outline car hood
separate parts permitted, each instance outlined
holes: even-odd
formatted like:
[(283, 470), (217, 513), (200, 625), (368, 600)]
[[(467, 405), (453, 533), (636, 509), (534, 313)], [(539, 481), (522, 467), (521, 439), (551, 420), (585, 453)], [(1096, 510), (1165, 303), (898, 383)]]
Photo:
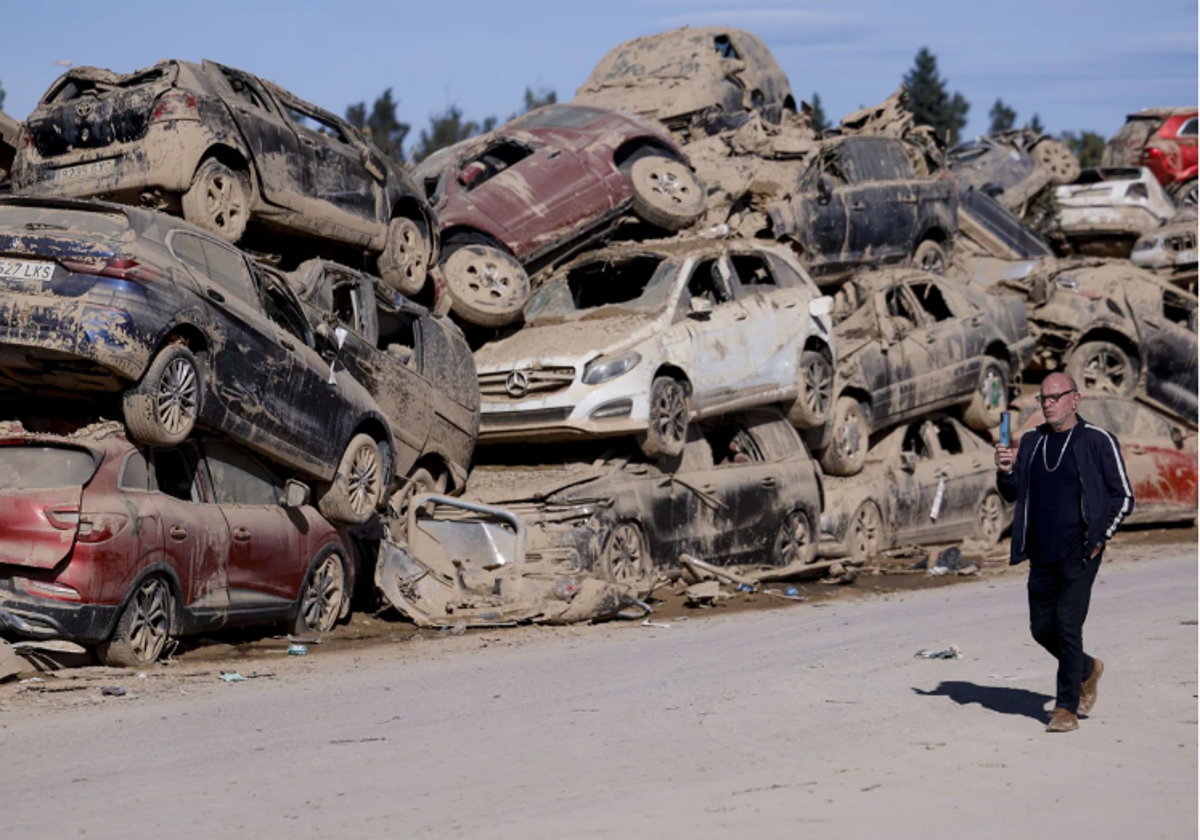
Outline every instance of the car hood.
[(658, 317), (632, 314), (623, 314), (606, 317), (594, 317), (526, 327), (517, 333), (503, 340), (485, 345), (475, 352), (476, 367), (480, 373), (537, 365), (566, 367), (581, 364), (599, 355), (619, 352), (651, 336), (659, 323)]
[(641, 78), (624, 84), (612, 83), (581, 88), (577, 93), (575, 103), (627, 111), (641, 117), (660, 120), (665, 120), (701, 111), (715, 106), (720, 107), (724, 105), (723, 91), (717, 86), (709, 86), (701, 80), (668, 78), (669, 79)]

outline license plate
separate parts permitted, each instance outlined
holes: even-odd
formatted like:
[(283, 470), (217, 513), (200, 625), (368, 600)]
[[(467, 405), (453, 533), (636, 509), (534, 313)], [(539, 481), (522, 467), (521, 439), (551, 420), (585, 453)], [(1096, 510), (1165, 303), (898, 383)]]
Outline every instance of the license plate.
[(101, 177), (113, 174), (116, 168), (116, 159), (107, 159), (77, 166), (62, 168), (57, 170), (54, 179), (56, 183), (64, 183), (82, 179)]
[(43, 262), (16, 261), (0, 259), (0, 279), (13, 280), (48, 280), (52, 279), (55, 267), (55, 263)]

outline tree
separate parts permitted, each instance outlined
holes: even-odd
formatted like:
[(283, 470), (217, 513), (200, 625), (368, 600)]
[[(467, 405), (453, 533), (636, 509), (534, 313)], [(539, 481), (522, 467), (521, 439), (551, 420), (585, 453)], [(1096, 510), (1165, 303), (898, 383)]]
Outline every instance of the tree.
[(365, 102), (350, 105), (346, 110), (346, 120), (357, 128), (366, 132), (373, 143), (385, 154), (398, 160), (404, 160), (403, 147), (404, 141), (410, 130), (410, 126), (399, 121), (396, 115), (397, 104), (392, 95), (392, 88), (388, 88), (380, 96), (376, 98), (368, 115)]
[(931, 126), (939, 138), (952, 145), (958, 142), (960, 132), (966, 125), (969, 103), (961, 93), (955, 92), (952, 97), (946, 90), (946, 81), (939, 76), (936, 57), (926, 47), (922, 47), (916, 55), (914, 66), (903, 78), (908, 95), (908, 108), (917, 124)]
[(486, 118), (480, 124), (473, 121), (464, 121), (461, 109), (455, 105), (451, 105), (443, 113), (431, 115), (429, 129), (421, 129), (419, 142), (414, 154), (415, 161), (420, 161), (437, 151), (460, 142), (478, 134), (491, 131), (497, 123), (495, 116)]
[(541, 107), (558, 103), (556, 91), (543, 88), (535, 92), (532, 88), (527, 86), (524, 93), (524, 106), (521, 113), (525, 113)]
[(0, 83), (0, 109), (2, 109), (5, 101), (6, 93), (3, 87), (2, 83)]
[(1085, 130), (1078, 135), (1072, 132), (1063, 132), (1060, 139), (1079, 159), (1081, 167), (1085, 168), (1096, 167), (1100, 165), (1105, 143), (1104, 137), (1097, 133)]
[(830, 129), (830, 124), (823, 108), (819, 94), (814, 91), (811, 106), (810, 122), (812, 130), (819, 133)]
[(990, 121), (989, 134), (996, 134), (1012, 130), (1016, 121), (1016, 112), (999, 98), (997, 99), (989, 112)]
[(1038, 114), (1034, 113), (1028, 125), (1029, 130), (1035, 134), (1042, 134), (1046, 132)]

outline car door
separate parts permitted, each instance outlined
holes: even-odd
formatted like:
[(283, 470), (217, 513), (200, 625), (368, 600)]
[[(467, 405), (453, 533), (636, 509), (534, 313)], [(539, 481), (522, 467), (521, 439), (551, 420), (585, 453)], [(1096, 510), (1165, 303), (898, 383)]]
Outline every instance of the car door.
[(694, 389), (691, 398), (693, 410), (700, 412), (712, 409), (734, 398), (747, 378), (753, 378), (754, 361), (750, 351), (747, 327), (753, 327), (747, 308), (733, 297), (732, 270), (724, 255), (696, 260), (684, 293), (686, 303), (681, 309), (687, 314), (684, 324), (691, 348), (691, 369), (687, 371)]
[(881, 334), (886, 350), (884, 357), (887, 371), (886, 394), (879, 399), (875, 417), (880, 425), (919, 413), (937, 391), (941, 354), (931, 338), (923, 311), (905, 284), (897, 284), (873, 296)]
[(1197, 351), (1196, 328), (1197, 308), (1195, 298), (1172, 289), (1162, 289), (1162, 312), (1141, 314), (1142, 347), (1146, 368), (1146, 396), (1170, 411), (1194, 424), (1197, 420)]
[[(1122, 438), (1122, 446), (1128, 473), (1134, 481), (1135, 511), (1147, 503), (1159, 503), (1167, 510), (1182, 518), (1193, 517), (1197, 509), (1197, 468), (1196, 433), (1173, 424), (1148, 407), (1130, 402), (1135, 412), (1133, 432)], [(1148, 457), (1151, 461), (1143, 468), (1133, 460)], [(1155, 484), (1153, 491), (1141, 485), (1140, 476), (1146, 476), (1145, 484)]]
[[(843, 200), (848, 211), (848, 222), (846, 256), (849, 261), (875, 263), (899, 261), (907, 257), (916, 226), (916, 196), (904, 179), (905, 174), (911, 175), (911, 167), (902, 148), (898, 149), (901, 160), (896, 160), (895, 141), (876, 137), (854, 137), (845, 140), (839, 148), (840, 169), (848, 181), (843, 193)], [(907, 164), (904, 170), (899, 163)]]
[(925, 421), (915, 421), (906, 427), (899, 453), (899, 461), (896, 468), (897, 494), (895, 501), (897, 540), (917, 542), (936, 538), (947, 528), (930, 517), (945, 467), (944, 462), (938, 459), (935, 430)]
[(959, 538), (974, 537), (976, 510), (988, 491), (994, 488), (995, 470), (992, 451), (977, 437), (952, 418), (941, 417), (932, 421), (935, 429), (937, 453), (934, 460), (941, 461), (945, 483), (942, 503), (939, 509), (938, 523), (949, 534)]
[[(797, 194), (792, 202), (795, 232), (804, 252), (806, 263), (814, 274), (834, 273), (846, 267), (847, 209), (844, 199), (846, 184), (833, 158), (823, 158), (821, 162), (814, 162), (801, 179)], [(820, 185), (823, 178), (827, 190)]]
[(757, 390), (767, 391), (794, 390), (797, 382), (797, 367), (800, 350), (794, 339), (809, 314), (797, 311), (800, 294), (784, 294), (782, 283), (788, 280), (778, 275), (762, 253), (733, 253), (728, 256), (733, 272), (733, 289), (735, 297), (744, 307), (749, 317), (741, 323), (745, 338), (747, 372), (743, 382), (747, 393)]
[(933, 369), (917, 387), (926, 405), (940, 403), (969, 392), (976, 386), (983, 361), (982, 351), (976, 357), (969, 354), (967, 348), (967, 334), (973, 330), (970, 320), (974, 313), (961, 298), (946, 293), (942, 284), (932, 279), (913, 279), (905, 283), (913, 299), (921, 309), (925, 325), (920, 332), (920, 338), (930, 350)]

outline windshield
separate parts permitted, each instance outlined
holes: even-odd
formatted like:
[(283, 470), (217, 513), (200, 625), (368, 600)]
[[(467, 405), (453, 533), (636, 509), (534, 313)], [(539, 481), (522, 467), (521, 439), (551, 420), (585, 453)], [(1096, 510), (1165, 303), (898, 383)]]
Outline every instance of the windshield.
[(526, 306), (525, 319), (529, 324), (626, 314), (655, 314), (666, 305), (672, 286), (670, 280), (675, 276), (670, 262), (662, 256), (643, 254), (616, 260), (598, 260), (585, 263), (553, 278), (541, 287)]

